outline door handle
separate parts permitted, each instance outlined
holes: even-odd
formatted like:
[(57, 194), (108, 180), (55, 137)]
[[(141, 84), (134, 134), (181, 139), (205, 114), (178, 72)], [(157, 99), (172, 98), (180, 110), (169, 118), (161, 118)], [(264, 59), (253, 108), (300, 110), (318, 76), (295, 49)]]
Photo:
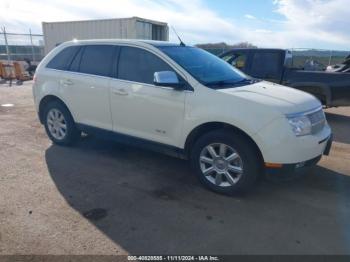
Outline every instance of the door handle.
[(117, 95), (126, 96), (128, 95), (128, 93), (125, 89), (121, 88), (123, 89), (113, 89), (112, 92)]
[(66, 80), (62, 80), (62, 84), (66, 86), (74, 85), (74, 82), (73, 81), (69, 79), (64, 79)]

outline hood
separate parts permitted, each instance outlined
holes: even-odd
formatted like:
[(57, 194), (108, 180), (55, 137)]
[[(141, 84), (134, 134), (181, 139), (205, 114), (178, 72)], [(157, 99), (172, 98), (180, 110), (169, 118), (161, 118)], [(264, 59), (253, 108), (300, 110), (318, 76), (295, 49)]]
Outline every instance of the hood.
[(284, 86), (265, 81), (262, 81), (255, 84), (232, 88), (226, 89), (219, 89), (218, 91), (229, 94), (258, 103), (266, 106), (273, 107), (280, 111), (281, 113), (286, 114), (301, 112), (310, 110), (321, 106), (321, 103), (314, 96), (302, 91)]

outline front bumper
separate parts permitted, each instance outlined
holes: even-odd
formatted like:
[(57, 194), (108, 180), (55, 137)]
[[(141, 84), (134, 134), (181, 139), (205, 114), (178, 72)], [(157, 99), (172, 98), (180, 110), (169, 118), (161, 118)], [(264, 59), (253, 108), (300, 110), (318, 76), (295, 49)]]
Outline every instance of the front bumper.
[(261, 151), (265, 162), (269, 163), (288, 164), (293, 164), (303, 162), (318, 157), (324, 153), (328, 141), (331, 137), (332, 132), (328, 124), (325, 125), (323, 129), (315, 134), (297, 137), (292, 131), (289, 125), (285, 119), (276, 119), (264, 128), (257, 132), (253, 137)]
[[(317, 165), (317, 163), (321, 160), (322, 156), (322, 155), (320, 155), (316, 157), (309, 160), (291, 164), (280, 164), (273, 167), (270, 166), (272, 165), (268, 163), (264, 164), (266, 165), (265, 169), (268, 174), (289, 174), (300, 171), (308, 167), (311, 167)], [(333, 139), (333, 135), (331, 134), (330, 136), (323, 140), (318, 143), (320, 144), (327, 143), (323, 153), (323, 154), (329, 156), (332, 145)]]

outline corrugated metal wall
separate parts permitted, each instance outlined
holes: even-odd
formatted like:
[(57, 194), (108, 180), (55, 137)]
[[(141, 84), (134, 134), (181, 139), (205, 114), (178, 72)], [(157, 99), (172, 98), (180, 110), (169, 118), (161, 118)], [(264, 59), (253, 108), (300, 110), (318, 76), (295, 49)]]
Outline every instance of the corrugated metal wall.
[(136, 31), (137, 35), (136, 38), (139, 39), (143, 39), (152, 40), (152, 24), (150, 23), (140, 21), (136, 21)]
[(139, 39), (157, 40), (164, 41), (168, 41), (168, 27), (148, 22), (142, 21), (136, 21), (136, 32), (137, 34), (136, 38)]
[[(79, 39), (83, 40), (88, 39), (111, 39), (115, 38), (120, 39), (150, 39), (168, 41), (168, 28), (166, 24), (150, 21), (134, 17), (133, 18), (98, 20), (64, 22), (42, 23), (43, 29), (45, 45), (45, 52), (47, 53), (53, 49), (57, 45), (63, 42), (75, 39)], [(154, 30), (161, 32), (156, 34)]]

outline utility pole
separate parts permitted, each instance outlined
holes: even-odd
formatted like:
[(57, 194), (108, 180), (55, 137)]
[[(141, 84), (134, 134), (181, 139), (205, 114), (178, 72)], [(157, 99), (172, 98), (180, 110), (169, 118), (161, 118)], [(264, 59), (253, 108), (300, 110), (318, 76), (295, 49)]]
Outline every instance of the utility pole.
[(31, 29), (29, 29), (30, 40), (31, 44), (32, 57), (32, 61), (35, 61), (35, 55), (34, 46), (33, 42)]
[(10, 54), (8, 43), (7, 38), (6, 30), (4, 26), (3, 25), (2, 30), (4, 35), (5, 45), (6, 49), (7, 57), (8, 64), (10, 64), (11, 59)]

